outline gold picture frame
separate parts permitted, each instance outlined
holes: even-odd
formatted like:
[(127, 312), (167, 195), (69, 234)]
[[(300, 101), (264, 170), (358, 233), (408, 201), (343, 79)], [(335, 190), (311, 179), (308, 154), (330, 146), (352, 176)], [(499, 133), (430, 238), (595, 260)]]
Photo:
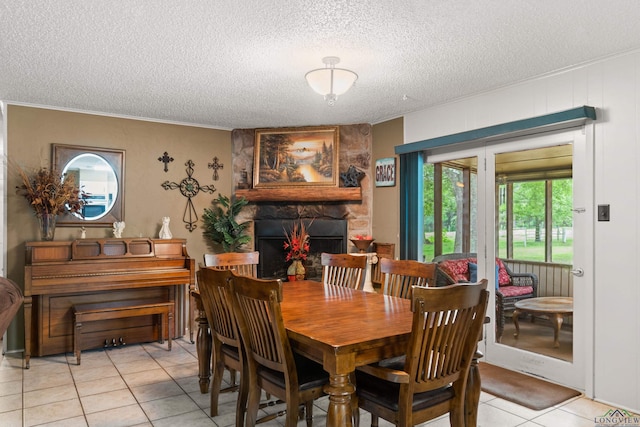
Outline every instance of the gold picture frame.
[(257, 129), (255, 133), (253, 187), (258, 188), (307, 187), (338, 187), (339, 126), (325, 126), (319, 127), (285, 128)]

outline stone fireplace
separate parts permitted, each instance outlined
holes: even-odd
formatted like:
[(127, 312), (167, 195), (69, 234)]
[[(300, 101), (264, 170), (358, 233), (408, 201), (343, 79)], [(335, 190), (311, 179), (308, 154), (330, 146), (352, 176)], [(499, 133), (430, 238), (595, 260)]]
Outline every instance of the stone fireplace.
[[(289, 262), (285, 261), (286, 254), (283, 248), (285, 233), (289, 231), (294, 221), (301, 220), (307, 225), (311, 239), (310, 246), (311, 254), (305, 264), (307, 271), (307, 278), (317, 280), (321, 278), (320, 253), (325, 252), (341, 253), (355, 252), (355, 248), (349, 241), (349, 237), (359, 234), (371, 234), (372, 230), (371, 202), (374, 183), (371, 158), (372, 139), (371, 124), (339, 125), (339, 173), (345, 173), (351, 165), (365, 173), (364, 179), (360, 180), (361, 196), (360, 200), (333, 200), (330, 192), (322, 188), (304, 187), (296, 188), (285, 201), (276, 198), (269, 199), (269, 189), (260, 189), (260, 200), (254, 200), (245, 208), (238, 219), (242, 221), (248, 220), (253, 221), (254, 236), (253, 245), (254, 249), (260, 252), (260, 263), (258, 267), (258, 276), (264, 278), (285, 278)], [(236, 129), (232, 132), (234, 183), (240, 182), (243, 173), (251, 183), (254, 160), (255, 129)]]
[[(266, 219), (254, 221), (254, 234), (255, 250), (260, 251), (260, 263), (258, 267), (258, 278), (286, 278), (286, 272), (289, 262), (285, 262), (286, 253), (283, 247), (285, 239), (285, 232), (289, 233), (296, 220), (286, 219)], [(306, 270), (306, 279), (320, 280), (322, 273), (320, 258), (321, 252), (338, 253), (344, 253), (347, 249), (347, 221), (342, 219), (302, 219), (301, 221), (305, 226), (310, 238), (310, 254), (304, 263)]]

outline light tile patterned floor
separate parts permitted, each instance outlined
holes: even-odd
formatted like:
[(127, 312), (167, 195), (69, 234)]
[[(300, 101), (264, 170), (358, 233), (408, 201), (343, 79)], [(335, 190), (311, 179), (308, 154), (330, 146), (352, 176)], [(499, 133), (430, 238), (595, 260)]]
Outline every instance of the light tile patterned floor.
[[(154, 343), (103, 350), (83, 351), (81, 366), (77, 366), (74, 358), (71, 354), (31, 359), (31, 369), (23, 370), (21, 354), (0, 356), (0, 425), (4, 427), (21, 426), (62, 426), (66, 427), (85, 426), (97, 427), (138, 426), (233, 426), (235, 419), (235, 393), (221, 394), (218, 417), (209, 417), (209, 394), (200, 394), (195, 344), (179, 338), (169, 353), (165, 345)], [(603, 415), (609, 407), (581, 396), (544, 411), (534, 411), (484, 393), (481, 396), (478, 425), (483, 427), (542, 426), (556, 427), (561, 426), (594, 427), (594, 417)], [(314, 412), (314, 426), (325, 426), (327, 397), (317, 400)], [(425, 424), (431, 427), (449, 426), (448, 418), (443, 417)], [(280, 417), (260, 425), (267, 427), (282, 426), (284, 418)], [(361, 426), (368, 427), (370, 418), (366, 412), (361, 412)], [(265, 409), (270, 413), (284, 409), (284, 404)], [(391, 425), (381, 420), (380, 426)], [(306, 425), (303, 420), (298, 425)]]

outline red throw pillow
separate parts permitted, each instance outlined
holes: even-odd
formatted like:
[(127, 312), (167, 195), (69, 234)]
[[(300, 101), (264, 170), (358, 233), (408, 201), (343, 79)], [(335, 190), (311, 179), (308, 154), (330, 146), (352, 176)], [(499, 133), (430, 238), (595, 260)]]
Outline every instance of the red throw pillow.
[(449, 267), (449, 261), (446, 260), (439, 263), (438, 268), (455, 281), (456, 280), (456, 276), (454, 272)]
[(446, 260), (441, 263), (441, 268), (453, 279), (457, 282), (469, 282), (469, 269), (468, 267), (469, 259), (460, 259), (458, 260)]
[(509, 285), (511, 282), (510, 278), (503, 263), (501, 259), (497, 258), (496, 259), (496, 263), (499, 267), (498, 276), (498, 282), (500, 286)]

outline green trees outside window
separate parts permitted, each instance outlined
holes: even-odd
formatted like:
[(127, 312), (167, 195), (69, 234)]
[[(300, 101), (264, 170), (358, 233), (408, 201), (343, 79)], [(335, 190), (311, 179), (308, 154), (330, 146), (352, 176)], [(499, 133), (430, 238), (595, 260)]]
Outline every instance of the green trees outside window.
[[(498, 216), (496, 225), (498, 238), (497, 247), (497, 255), (502, 258), (532, 261), (571, 264), (573, 256), (573, 238), (572, 207), (573, 195), (571, 178), (546, 179), (501, 182), (499, 177), (496, 184), (496, 201)], [(436, 232), (442, 235), (442, 253), (463, 252), (464, 216), (464, 168), (457, 168), (448, 163), (440, 165), (442, 173), (438, 174), (435, 164), (425, 164), (423, 169), (424, 185), (424, 260), (431, 260), (437, 254), (434, 243)], [(475, 242), (476, 206), (475, 200), (476, 190), (476, 173), (472, 166), (469, 181), (470, 189), (470, 204), (468, 224), (470, 237), (470, 252), (476, 252)], [(441, 187), (441, 228), (437, 230), (436, 211), (436, 202), (439, 198), (436, 193)], [(442, 186), (436, 185), (436, 180), (441, 174)], [(511, 216), (512, 227), (506, 227)], [(510, 250), (507, 243), (510, 239), (512, 243)], [(469, 165), (473, 162), (458, 162)], [(507, 238), (510, 231), (511, 237)]]

